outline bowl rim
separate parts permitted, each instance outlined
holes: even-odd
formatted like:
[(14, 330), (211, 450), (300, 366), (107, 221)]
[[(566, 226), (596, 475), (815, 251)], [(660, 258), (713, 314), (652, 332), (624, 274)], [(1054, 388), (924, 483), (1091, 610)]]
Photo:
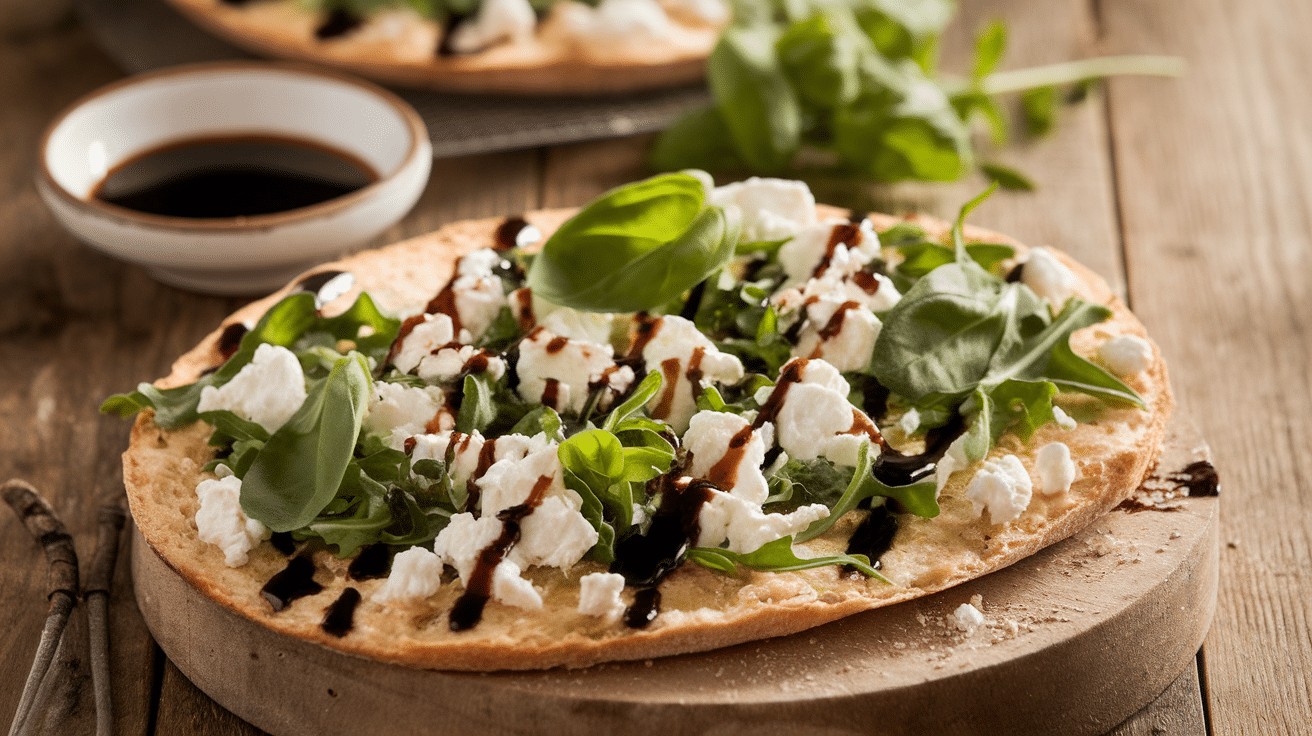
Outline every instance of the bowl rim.
[[(114, 81), (79, 97), (54, 117), (46, 127), (40, 139), (37, 178), (51, 194), (73, 208), (102, 218), (130, 225), (198, 233), (264, 230), (328, 216), (354, 207), (391, 183), (424, 153), (429, 138), (425, 124), (414, 108), (393, 92), (374, 83), (342, 72), (291, 61), (227, 60), (180, 65), (145, 72)], [(50, 170), (49, 139), (72, 113), (94, 100), (130, 87), (154, 83), (167, 78), (211, 74), (224, 71), (241, 72), (271, 71), (318, 78), (356, 87), (381, 100), (397, 114), (410, 134), (409, 146), (400, 163), (389, 173), (378, 172), (378, 178), (361, 188), (323, 202), (275, 213), (219, 218), (189, 218), (146, 213), (94, 199), (76, 196), (59, 183)], [(354, 150), (342, 153), (359, 158)]]

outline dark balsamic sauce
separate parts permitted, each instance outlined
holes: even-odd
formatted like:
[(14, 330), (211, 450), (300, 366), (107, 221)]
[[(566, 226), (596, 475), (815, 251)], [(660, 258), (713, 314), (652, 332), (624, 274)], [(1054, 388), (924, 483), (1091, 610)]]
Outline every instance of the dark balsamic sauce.
[(623, 616), (624, 623), (628, 628), (637, 629), (644, 629), (659, 615), (661, 596), (658, 587), (648, 587), (636, 591), (633, 603), (627, 608)]
[(857, 376), (856, 387), (862, 397), (861, 407), (865, 414), (873, 420), (880, 420), (887, 414), (890, 391), (879, 382), (875, 377), (863, 374)]
[(294, 601), (299, 598), (316, 594), (322, 591), (322, 586), (313, 580), (315, 568), (309, 557), (302, 555), (291, 559), (285, 569), (273, 576), (261, 589), (261, 594), (270, 604), (275, 612), (283, 610)]
[(349, 578), (356, 580), (365, 580), (385, 577), (388, 573), (391, 559), (390, 550), (386, 544), (379, 543), (370, 545), (364, 548), (349, 565), (347, 572)]
[(238, 351), (240, 347), (242, 339), (249, 330), (249, 329), (244, 323), (238, 322), (230, 324), (224, 328), (220, 335), (217, 348), (225, 361)]
[(522, 216), (507, 217), (497, 229), (494, 235), (494, 249), (500, 251), (526, 247), (535, 243), (541, 239), (541, 232), (534, 226), (526, 221)]
[(679, 316), (690, 321), (694, 320), (703, 299), (708, 279), (703, 279), (694, 286), (689, 293), (688, 298), (680, 310)]
[(860, 244), (863, 237), (861, 233), (859, 224), (853, 223), (834, 225), (827, 243), (824, 255), (811, 274), (812, 278), (817, 278), (823, 275), (828, 269), (838, 245), (844, 244), (853, 249)]
[(695, 480), (683, 488), (676, 482), (685, 469), (677, 464), (671, 471), (650, 481), (648, 485), (649, 494), (660, 493), (662, 500), (645, 535), (634, 534), (619, 541), (615, 546), (615, 561), (611, 564), (610, 571), (624, 576), (627, 585), (640, 588), (654, 587), (667, 575), (680, 565), (687, 550), (700, 534), (698, 518), (701, 508), (710, 498), (715, 485), (707, 480)]
[(321, 623), (321, 628), (330, 635), (339, 638), (343, 637), (353, 629), (353, 618), (356, 608), (361, 601), (361, 595), (355, 587), (347, 587), (341, 594), (325, 611), (325, 616)]
[(366, 164), (343, 152), (307, 141), (271, 135), (233, 135), (181, 141), (152, 149), (114, 168), (92, 192), (92, 198), (106, 203), (149, 214), (192, 219), (225, 218), (274, 214), (318, 204), (364, 188), (378, 177)]
[(308, 292), (314, 295), (317, 307), (321, 308), (346, 293), (354, 285), (355, 279), (354, 275), (350, 272), (335, 270), (327, 270), (306, 276), (296, 284), (296, 290)]
[(1005, 276), (1005, 281), (1009, 283), (1014, 283), (1022, 280), (1023, 274), (1024, 263), (1020, 263), (1013, 267)]
[(955, 412), (946, 425), (930, 430), (926, 435), (926, 446), (924, 452), (914, 455), (904, 455), (891, 448), (884, 448), (872, 467), (872, 473), (875, 478), (888, 485), (895, 486), (907, 485), (924, 479), (934, 472), (935, 464), (940, 461), (953, 441), (966, 432), (967, 426), (964, 418), (959, 412)]
[(315, 30), (316, 39), (323, 40), (343, 36), (353, 31), (362, 25), (363, 19), (356, 14), (344, 8), (338, 7), (331, 10), (323, 22)]
[(872, 509), (870, 514), (858, 526), (849, 540), (846, 553), (850, 555), (859, 554), (867, 556), (873, 568), (882, 569), (880, 558), (890, 549), (898, 527), (897, 519), (885, 504)]
[(270, 541), (272, 545), (277, 551), (286, 556), (290, 556), (296, 553), (296, 543), (290, 532), (277, 532), (272, 534)]
[(1218, 473), (1212, 463), (1201, 459), (1190, 464), (1180, 471), (1172, 474), (1169, 479), (1186, 489), (1188, 497), (1215, 497), (1219, 495), (1220, 486)]
[(468, 18), (468, 14), (448, 11), (443, 36), (436, 49), (436, 55), (440, 57), (456, 56), (459, 53), (450, 45), (454, 37), (456, 28)]

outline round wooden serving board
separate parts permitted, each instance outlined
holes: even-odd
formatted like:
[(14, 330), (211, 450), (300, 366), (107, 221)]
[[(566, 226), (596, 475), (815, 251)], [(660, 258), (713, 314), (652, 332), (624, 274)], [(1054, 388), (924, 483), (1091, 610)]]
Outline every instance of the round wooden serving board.
[[(484, 674), (416, 670), (362, 659), (273, 632), (218, 605), (185, 582), (135, 534), (133, 548), (135, 595), (145, 619), (164, 652), (198, 687), (235, 714), (276, 736), (354, 736), (358, 734), (597, 734), (637, 729), (654, 734), (902, 734), (1013, 733), (1102, 734), (1148, 703), (1176, 678), (1201, 645), (1215, 607), (1218, 566), (1216, 497), (1186, 497), (1170, 477), (1206, 454), (1206, 447), (1184, 420), (1176, 419), (1163, 458), (1137, 498), (1154, 489), (1176, 497), (1152, 507), (1129, 502), (1078, 534), (1004, 570), (935, 595), (864, 613), (796, 635), (699, 654), (570, 670)], [(956, 628), (952, 611), (975, 596), (987, 622), (969, 634)]]

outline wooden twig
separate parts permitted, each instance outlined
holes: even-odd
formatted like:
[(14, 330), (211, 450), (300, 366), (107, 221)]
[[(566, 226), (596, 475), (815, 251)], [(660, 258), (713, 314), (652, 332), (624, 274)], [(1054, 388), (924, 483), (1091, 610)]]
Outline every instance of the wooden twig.
[(78, 596), (79, 581), (77, 557), (72, 538), (51, 507), (33, 486), (22, 480), (12, 479), (0, 486), (0, 494), (17, 515), (32, 536), (42, 547), (49, 562), (48, 585), (49, 606), (46, 623), (16, 712), (9, 731), (10, 736), (20, 733), (42, 680), (56, 652), (65, 627)]
[(84, 594), (88, 608), (91, 670), (95, 699), (97, 736), (109, 736), (113, 724), (109, 662), (108, 617), (108, 601), (117, 557), (120, 534), (125, 522), (125, 511), (118, 503), (110, 503), (101, 506), (98, 517), (99, 521), (97, 547), (88, 576)]

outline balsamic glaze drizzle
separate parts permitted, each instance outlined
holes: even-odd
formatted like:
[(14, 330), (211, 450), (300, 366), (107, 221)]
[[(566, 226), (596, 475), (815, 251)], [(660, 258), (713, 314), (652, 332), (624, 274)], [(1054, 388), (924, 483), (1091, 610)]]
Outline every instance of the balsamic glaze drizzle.
[(1181, 470), (1171, 475), (1169, 479), (1186, 489), (1188, 497), (1214, 497), (1219, 495), (1220, 486), (1218, 473), (1210, 461), (1200, 460), (1192, 463)]
[(644, 629), (659, 615), (661, 596), (659, 589), (653, 586), (636, 591), (633, 603), (627, 608), (623, 616), (624, 623), (628, 628), (637, 629)]
[(316, 568), (308, 556), (301, 555), (292, 558), (284, 569), (272, 577), (261, 589), (261, 594), (272, 607), (275, 612), (281, 611), (298, 598), (313, 595), (322, 591), (323, 587), (312, 579)]
[(282, 554), (289, 557), (296, 553), (296, 545), (295, 540), (290, 532), (276, 532), (271, 535), (270, 541), (273, 547)]
[(236, 322), (225, 327), (220, 335), (217, 347), (224, 360), (225, 361), (238, 351), (242, 340), (249, 329), (244, 323)]
[(345, 35), (362, 25), (363, 21), (359, 16), (343, 8), (339, 7), (331, 10), (322, 24), (316, 28), (315, 33), (316, 38), (322, 40)]
[(365, 547), (348, 566), (347, 574), (349, 578), (356, 580), (365, 580), (385, 577), (388, 573), (391, 559), (390, 550), (386, 544), (379, 543)]
[(857, 554), (867, 555), (872, 567), (878, 570), (882, 568), (880, 559), (890, 548), (898, 527), (897, 519), (885, 504), (873, 508), (868, 516), (858, 526), (849, 541), (845, 552), (850, 555)]
[(325, 615), (321, 623), (321, 629), (330, 635), (339, 638), (343, 637), (353, 629), (353, 616), (356, 609), (361, 600), (361, 595), (355, 587), (347, 587), (341, 594), (325, 611)]

